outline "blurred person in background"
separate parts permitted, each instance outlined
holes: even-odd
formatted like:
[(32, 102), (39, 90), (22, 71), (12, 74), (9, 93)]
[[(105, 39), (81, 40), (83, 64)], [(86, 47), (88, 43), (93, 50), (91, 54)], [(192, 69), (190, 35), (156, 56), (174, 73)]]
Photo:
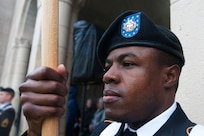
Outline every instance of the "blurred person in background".
[(93, 118), (94, 114), (96, 110), (95, 104), (94, 104), (93, 100), (89, 98), (89, 99), (86, 100), (84, 114), (82, 120), (80, 134), (80, 136), (90, 136), (91, 132), (90, 128), (89, 130), (89, 125), (90, 125)]
[(15, 94), (14, 90), (11, 88), (6, 88), (0, 87), (0, 104), (1, 102), (0, 109), (0, 135), (3, 136), (9, 136), (10, 131), (15, 118), (15, 111), (11, 103), (13, 98)]
[(89, 127), (89, 128), (91, 131), (102, 122), (105, 120), (105, 113), (103, 103), (103, 99), (101, 96), (98, 100), (97, 105), (97, 109), (95, 113), (94, 112), (94, 117), (93, 118), (90, 126)]

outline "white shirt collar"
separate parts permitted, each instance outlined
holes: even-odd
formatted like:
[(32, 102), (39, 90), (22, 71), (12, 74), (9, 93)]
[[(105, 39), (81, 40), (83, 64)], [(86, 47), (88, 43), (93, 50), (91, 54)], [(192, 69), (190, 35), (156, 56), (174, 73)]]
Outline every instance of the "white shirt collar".
[(9, 104), (10, 103), (3, 103), (5, 104), (0, 104), (0, 109), (3, 109), (4, 107), (5, 106)]
[(165, 123), (170, 117), (173, 113), (177, 107), (176, 102), (174, 102), (170, 108), (169, 108), (158, 116), (154, 118), (142, 126), (138, 129), (137, 130), (131, 129), (126, 123), (125, 126), (124, 131), (127, 128), (129, 128), (129, 130), (137, 133), (137, 136), (151, 136), (155, 134)]

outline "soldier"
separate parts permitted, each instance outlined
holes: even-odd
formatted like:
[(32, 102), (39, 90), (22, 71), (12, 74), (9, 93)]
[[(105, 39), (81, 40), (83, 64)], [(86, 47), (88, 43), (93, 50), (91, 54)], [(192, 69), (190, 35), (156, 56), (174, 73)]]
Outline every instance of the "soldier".
[[(200, 136), (204, 136), (204, 127), (196, 124), (188, 119), (181, 107), (175, 100), (175, 97), (179, 83), (179, 79), (182, 68), (185, 62), (182, 47), (177, 37), (168, 29), (162, 26), (156, 25), (148, 16), (141, 12), (133, 11), (126, 11), (117, 17), (104, 33), (98, 44), (98, 56), (101, 63), (105, 70), (103, 77), (104, 86), (103, 97), (104, 106), (106, 117), (111, 120), (106, 121), (93, 131), (93, 136), (141, 136), (186, 136), (191, 135)], [(61, 116), (64, 112), (63, 108), (64, 96), (66, 93), (63, 77), (66, 77), (65, 67), (60, 65), (56, 71), (44, 67), (37, 70), (28, 76), (27, 81), (20, 86), (20, 90), (22, 94), (21, 98), (23, 105), (23, 109), (29, 125), (28, 133), (33, 135), (40, 136), (41, 132), (41, 121), (49, 115)], [(37, 111), (33, 113), (33, 108)], [(30, 92), (36, 95), (30, 95)]]
[(11, 103), (12, 100), (15, 94), (14, 90), (10, 88), (6, 88), (0, 87), (0, 104), (1, 102), (0, 109), (0, 135), (3, 136), (9, 136), (10, 130), (12, 126), (15, 116), (15, 111)]

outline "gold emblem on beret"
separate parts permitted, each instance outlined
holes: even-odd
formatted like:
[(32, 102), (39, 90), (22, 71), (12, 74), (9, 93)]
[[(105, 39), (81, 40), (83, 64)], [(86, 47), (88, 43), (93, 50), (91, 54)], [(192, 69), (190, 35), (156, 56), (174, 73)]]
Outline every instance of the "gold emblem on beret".
[(1, 124), (1, 127), (6, 128), (7, 127), (9, 123), (9, 119), (7, 118), (3, 120)]

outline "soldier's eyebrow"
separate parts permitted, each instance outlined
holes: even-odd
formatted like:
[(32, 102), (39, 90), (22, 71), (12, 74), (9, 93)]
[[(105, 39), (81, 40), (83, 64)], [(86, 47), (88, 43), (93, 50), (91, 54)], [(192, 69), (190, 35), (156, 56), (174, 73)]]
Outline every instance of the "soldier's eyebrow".
[[(124, 60), (124, 58), (128, 57), (139, 58), (137, 55), (131, 52), (126, 52), (128, 53), (123, 53), (119, 55), (116, 59), (119, 63), (120, 62), (123, 60)], [(110, 64), (111, 63), (111, 59), (106, 58), (108, 59), (105, 60), (105, 64)]]
[(128, 53), (124, 53), (118, 56), (118, 61), (120, 61), (127, 57), (132, 57), (137, 58), (139, 57), (135, 54), (131, 52), (126, 52)]

